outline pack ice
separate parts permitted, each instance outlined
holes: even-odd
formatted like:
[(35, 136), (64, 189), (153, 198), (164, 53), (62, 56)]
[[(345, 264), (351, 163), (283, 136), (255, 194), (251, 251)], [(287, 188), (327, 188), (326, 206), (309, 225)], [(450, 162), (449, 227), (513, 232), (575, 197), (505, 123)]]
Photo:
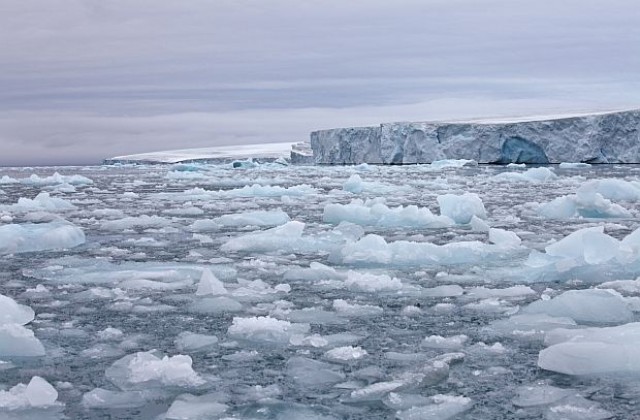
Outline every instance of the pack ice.
[(298, 166), (244, 158), (221, 163), (193, 162), (156, 166), (143, 163), (71, 168), (0, 168), (0, 329), (0, 418), (133, 418), (181, 419), (216, 418), (277, 419), (491, 419), (495, 418), (558, 419), (632, 418), (637, 411), (637, 326), (640, 309), (640, 224), (637, 217), (639, 168), (635, 166), (485, 166), (457, 159), (412, 166)]

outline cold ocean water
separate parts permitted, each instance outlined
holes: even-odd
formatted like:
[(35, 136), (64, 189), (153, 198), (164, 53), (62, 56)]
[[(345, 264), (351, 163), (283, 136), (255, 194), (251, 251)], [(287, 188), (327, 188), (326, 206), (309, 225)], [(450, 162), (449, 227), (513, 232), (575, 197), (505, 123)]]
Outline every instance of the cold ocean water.
[(431, 165), (327, 167), (239, 164), (198, 164), (0, 169), (0, 393), (0, 418), (343, 419), (640, 419), (640, 322), (640, 234), (639, 228), (640, 167), (634, 165), (521, 167), (473, 166), (473, 162), (447, 161)]

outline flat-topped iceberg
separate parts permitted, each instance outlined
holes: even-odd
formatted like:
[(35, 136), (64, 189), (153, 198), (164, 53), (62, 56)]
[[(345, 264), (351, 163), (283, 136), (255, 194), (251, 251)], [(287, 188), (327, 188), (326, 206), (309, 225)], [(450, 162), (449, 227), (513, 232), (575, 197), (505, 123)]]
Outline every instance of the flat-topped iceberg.
[(623, 111), (577, 115), (455, 122), (404, 122), (386, 123), (371, 127), (341, 128), (311, 132), (311, 144), (316, 164), (348, 164), (371, 163), (394, 164), (428, 163), (448, 159), (468, 159), (483, 163), (534, 163), (541, 164), (571, 162), (602, 163), (640, 163), (640, 144), (637, 140), (640, 133), (640, 110)]

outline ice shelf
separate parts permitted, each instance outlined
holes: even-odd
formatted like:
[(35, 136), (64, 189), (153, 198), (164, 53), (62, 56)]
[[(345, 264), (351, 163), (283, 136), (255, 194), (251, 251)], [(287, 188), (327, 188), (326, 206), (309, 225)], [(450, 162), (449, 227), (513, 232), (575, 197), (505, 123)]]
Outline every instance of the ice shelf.
[(310, 138), (315, 164), (358, 164), (362, 163), (395, 164), (429, 163), (445, 159), (471, 159), (481, 163), (527, 163), (542, 164), (568, 162), (607, 163), (640, 163), (640, 110), (631, 110), (573, 115), (556, 115), (548, 117), (533, 117), (493, 120), (479, 120), (448, 122), (406, 122), (384, 123), (378, 126), (328, 129), (312, 132)]
[(294, 161), (303, 161), (307, 156), (311, 156), (311, 152), (308, 148), (308, 143), (295, 143), (287, 142), (285, 143), (273, 143), (242, 145), (220, 146), (205, 148), (173, 150), (146, 153), (113, 157), (105, 160), (106, 164), (119, 163), (165, 163), (196, 162), (215, 162), (226, 161), (236, 159), (246, 159), (250, 158), (272, 160), (280, 158), (290, 158)]

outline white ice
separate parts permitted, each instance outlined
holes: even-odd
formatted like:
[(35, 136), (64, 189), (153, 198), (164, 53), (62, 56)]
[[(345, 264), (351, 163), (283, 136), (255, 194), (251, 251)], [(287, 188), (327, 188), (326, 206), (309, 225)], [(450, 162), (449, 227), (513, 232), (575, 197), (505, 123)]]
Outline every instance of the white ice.
[(351, 203), (344, 205), (331, 203), (324, 206), (323, 221), (327, 223), (337, 224), (344, 221), (366, 226), (389, 227), (441, 228), (453, 225), (453, 221), (449, 217), (434, 215), (427, 207), (419, 207), (414, 205), (393, 207), (388, 207), (385, 203), (384, 198), (377, 198), (364, 201), (360, 199), (353, 199)]
[(621, 376), (627, 375), (637, 377), (640, 373), (640, 360), (637, 356), (640, 345), (640, 323), (635, 322), (613, 327), (596, 327), (571, 330), (559, 329), (548, 332), (545, 337), (545, 344), (550, 346), (540, 352), (537, 365), (544, 369), (571, 375), (604, 375), (617, 374)]
[(224, 285), (224, 283), (217, 278), (209, 268), (204, 268), (198, 284), (198, 287), (196, 293), (197, 296), (215, 295), (224, 295), (228, 294), (228, 292)]
[(544, 167), (538, 167), (527, 170), (524, 172), (504, 172), (492, 177), (492, 181), (497, 182), (517, 182), (540, 183), (544, 183), (556, 180), (558, 177), (551, 169)]
[(124, 390), (153, 388), (170, 386), (191, 388), (203, 385), (206, 381), (192, 369), (192, 358), (186, 355), (177, 355), (173, 356), (157, 355), (152, 352), (138, 352), (124, 357), (113, 363), (105, 372), (106, 377), (115, 385)]
[(377, 274), (359, 272), (353, 271), (349, 271), (345, 283), (346, 287), (353, 290), (367, 292), (373, 292), (396, 291), (402, 289), (402, 282), (397, 278), (392, 278), (388, 275), (384, 274), (376, 275)]
[(400, 420), (418, 420), (433, 419), (444, 420), (453, 418), (466, 411), (472, 407), (473, 403), (471, 399), (466, 397), (445, 395), (440, 394), (431, 397), (431, 403), (426, 405), (414, 407), (407, 410), (396, 412), (396, 418)]
[(58, 393), (54, 387), (41, 377), (34, 375), (28, 384), (19, 384), (6, 391), (0, 391), (0, 411), (8, 410), (11, 411), (33, 409), (50, 409), (54, 407), (58, 407), (63, 405), (57, 401)]
[(207, 394), (199, 396), (195, 396), (190, 394), (183, 394), (176, 398), (164, 416), (165, 420), (206, 420), (214, 418), (219, 418), (230, 408), (226, 404), (219, 402), (220, 397), (216, 394)]
[(214, 346), (218, 343), (218, 339), (216, 336), (194, 333), (186, 331), (180, 333), (175, 340), (176, 348), (182, 352), (188, 352), (206, 350)]
[(537, 300), (521, 310), (523, 314), (545, 314), (554, 317), (563, 317), (570, 318), (579, 323), (608, 324), (617, 324), (629, 322), (634, 319), (634, 315), (627, 300), (615, 291), (603, 289), (587, 289), (583, 290), (569, 290), (549, 300)]
[(67, 249), (75, 247), (85, 242), (85, 236), (82, 229), (70, 223), (62, 221), (53, 221), (55, 222), (32, 224), (33, 223), (17, 224), (11, 224), (0, 226), (0, 255), (7, 254)]
[(402, 240), (388, 243), (384, 238), (378, 235), (370, 234), (355, 242), (344, 246), (341, 251), (342, 261), (347, 264), (366, 265), (420, 266), (437, 265), (476, 264), (500, 258), (519, 251), (519, 247), (487, 244), (477, 241), (470, 241), (454, 242), (442, 245), (438, 245), (427, 242), (414, 242)]
[(483, 219), (487, 218), (485, 207), (480, 197), (474, 193), (466, 193), (461, 195), (449, 194), (439, 195), (437, 198), (437, 202), (439, 203), (441, 215), (448, 217), (458, 224), (466, 224), (470, 223), (473, 216)]
[(193, 230), (198, 232), (219, 230), (222, 227), (245, 226), (277, 226), (282, 225), (290, 221), (289, 215), (279, 209), (271, 211), (255, 211), (225, 215), (212, 219), (198, 219), (191, 226)]
[(228, 335), (232, 338), (258, 344), (288, 345), (292, 336), (302, 334), (306, 334), (310, 328), (309, 324), (296, 323), (280, 320), (267, 316), (245, 318), (239, 317), (234, 317), (232, 324), (228, 329)]
[(0, 325), (5, 324), (16, 324), (23, 325), (27, 324), (33, 320), (35, 316), (35, 312), (28, 306), (20, 304), (10, 297), (0, 294)]
[(52, 197), (48, 192), (41, 192), (32, 199), (22, 197), (18, 199), (17, 203), (9, 205), (0, 205), (0, 211), (19, 212), (45, 211), (50, 212), (57, 212), (61, 211), (72, 210), (77, 207), (67, 200), (57, 197)]

